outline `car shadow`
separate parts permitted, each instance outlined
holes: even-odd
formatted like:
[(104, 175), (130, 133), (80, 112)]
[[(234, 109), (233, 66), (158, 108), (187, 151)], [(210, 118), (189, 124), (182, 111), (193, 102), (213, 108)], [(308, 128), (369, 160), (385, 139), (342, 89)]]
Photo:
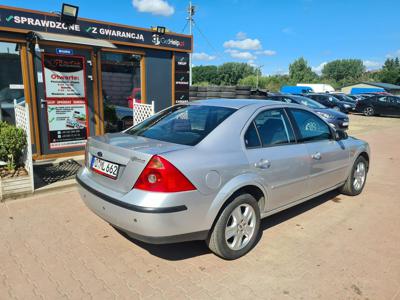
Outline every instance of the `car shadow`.
[[(145, 243), (132, 238), (122, 231), (115, 229), (118, 232), (134, 244), (144, 249), (153, 255), (166, 260), (175, 261), (183, 260), (207, 254), (211, 252), (206, 245), (204, 241), (194, 241), (170, 244), (164, 244), (158, 245)], [(322, 195), (298, 205), (285, 210), (263, 219), (260, 225), (260, 233), (255, 244), (255, 247), (262, 236), (264, 231), (314, 208), (328, 201), (340, 202), (340, 193), (335, 190)]]

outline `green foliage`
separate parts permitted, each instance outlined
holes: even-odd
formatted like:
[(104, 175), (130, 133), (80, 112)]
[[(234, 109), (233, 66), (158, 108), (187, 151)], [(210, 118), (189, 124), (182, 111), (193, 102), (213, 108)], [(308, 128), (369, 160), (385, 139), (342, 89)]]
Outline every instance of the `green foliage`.
[[(258, 81), (259, 79), (258, 87), (261, 89), (266, 89), (272, 92), (278, 92), (283, 85), (287, 85), (289, 81), (289, 77), (286, 75), (273, 75), (269, 76), (259, 76)], [(253, 75), (250, 75), (240, 80), (239, 83), (241, 85), (247, 85), (253, 87), (251, 88), (256, 88), (257, 86), (257, 76)]]
[(400, 62), (399, 58), (387, 59), (382, 69), (380, 70), (366, 72), (365, 67), (361, 59), (344, 59), (331, 61), (325, 65), (320, 76), (313, 72), (307, 61), (302, 56), (289, 65), (289, 75), (280, 75), (262, 76), (259, 70), (245, 63), (238, 63), (234, 62), (226, 63), (220, 66), (198, 66), (193, 68), (193, 84), (198, 86), (219, 85), (245, 85), (257, 88), (257, 73), (259, 74), (258, 81), (258, 87), (261, 89), (266, 89), (273, 92), (279, 91), (282, 85), (294, 85), (298, 83), (322, 83), (329, 84), (337, 90), (344, 86), (356, 83), (360, 81), (375, 81), (396, 84), (400, 85)]
[(365, 71), (365, 67), (363, 64), (362, 60), (358, 59), (342, 59), (340, 60), (335, 60), (328, 63), (324, 66), (322, 70), (322, 74), (323, 78), (337, 82), (341, 86), (342, 86), (359, 82)]
[(290, 81), (292, 84), (303, 83), (310, 83), (315, 81), (318, 77), (316, 73), (312, 71), (311, 67), (309, 65), (308, 67), (308, 62), (302, 57), (293, 62), (289, 67), (289, 77)]
[(20, 164), (24, 148), (26, 147), (26, 135), (24, 131), (20, 128), (18, 128), (5, 122), (0, 122), (0, 160), (7, 162), (7, 168), (13, 169)]
[(375, 79), (376, 77), (377, 81), (388, 83), (396, 84), (400, 84), (400, 65), (399, 58), (395, 58), (397, 59), (387, 59), (384, 64), (382, 70), (375, 74)]
[(219, 79), (221, 84), (226, 85), (237, 85), (240, 79), (244, 78), (250, 75), (256, 75), (259, 71), (255, 68), (246, 63), (236, 63), (233, 62), (229, 63), (225, 63), (218, 67), (218, 73)]
[(198, 85), (202, 82), (206, 82), (210, 85), (237, 85), (241, 79), (250, 75), (255, 75), (260, 71), (253, 67), (248, 64), (244, 63), (228, 62), (230, 63), (225, 63), (220, 66), (199, 66), (193, 67), (192, 71), (193, 79), (193, 84)]
[(192, 68), (192, 80), (194, 84), (199, 85), (200, 82), (206, 82), (210, 84), (219, 84), (218, 79), (218, 67), (213, 65), (208, 65), (210, 66), (196, 66)]

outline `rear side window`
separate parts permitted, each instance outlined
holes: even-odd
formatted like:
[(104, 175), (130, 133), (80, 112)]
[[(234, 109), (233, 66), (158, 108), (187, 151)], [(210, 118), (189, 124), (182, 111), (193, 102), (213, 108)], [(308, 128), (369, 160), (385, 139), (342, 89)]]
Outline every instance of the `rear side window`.
[(299, 130), (300, 137), (299, 141), (302, 142), (324, 140), (331, 138), (331, 132), (329, 126), (322, 120), (317, 116), (310, 112), (302, 110), (294, 109), (290, 109), (293, 116), (295, 122)]
[(136, 136), (140, 136), (152, 139), (179, 144), (189, 145), (193, 146), (200, 142), (204, 138), (236, 110), (232, 108), (210, 106), (194, 105), (178, 105), (167, 109), (157, 114), (126, 131), (125, 133)]
[(253, 148), (260, 147), (261, 145), (259, 137), (254, 123), (253, 121), (247, 130), (244, 137), (245, 141), (245, 144), (247, 148)]
[(253, 124), (254, 123), (261, 141), (262, 146), (265, 147), (277, 145), (287, 144), (295, 141), (294, 135), (292, 129), (285, 113), (283, 109), (272, 109), (261, 112), (254, 120)]

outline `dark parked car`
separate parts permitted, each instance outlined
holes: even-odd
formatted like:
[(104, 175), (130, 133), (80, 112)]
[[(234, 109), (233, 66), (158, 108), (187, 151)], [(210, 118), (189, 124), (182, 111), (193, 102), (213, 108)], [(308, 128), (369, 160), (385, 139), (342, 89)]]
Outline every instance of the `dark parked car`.
[(400, 97), (398, 96), (376, 95), (357, 102), (356, 110), (362, 113), (366, 116), (381, 115), (400, 115)]
[(307, 106), (315, 112), (324, 119), (335, 128), (338, 129), (347, 130), (349, 125), (349, 119), (344, 113), (331, 109), (330, 109), (323, 105), (307, 97), (289, 94), (283, 94), (279, 95), (267, 96), (268, 100), (280, 101), (289, 103), (293, 103)]
[(322, 94), (310, 94), (304, 95), (307, 97), (320, 103), (329, 108), (331, 108), (342, 112), (347, 113), (355, 108), (355, 104), (351, 104), (347, 102), (343, 102), (338, 99), (334, 96), (330, 94), (324, 93), (325, 94), (320, 93)]

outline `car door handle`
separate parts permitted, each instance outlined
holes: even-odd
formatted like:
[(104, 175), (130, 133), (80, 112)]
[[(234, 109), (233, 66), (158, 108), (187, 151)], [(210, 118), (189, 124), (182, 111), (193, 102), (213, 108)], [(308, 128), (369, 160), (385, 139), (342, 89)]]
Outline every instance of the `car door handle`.
[(271, 162), (270, 161), (265, 159), (261, 159), (260, 161), (255, 163), (254, 166), (257, 168), (263, 169), (267, 169), (270, 168), (271, 164)]
[(321, 153), (319, 152), (317, 152), (313, 154), (312, 153), (311, 157), (316, 160), (320, 160), (321, 158)]

